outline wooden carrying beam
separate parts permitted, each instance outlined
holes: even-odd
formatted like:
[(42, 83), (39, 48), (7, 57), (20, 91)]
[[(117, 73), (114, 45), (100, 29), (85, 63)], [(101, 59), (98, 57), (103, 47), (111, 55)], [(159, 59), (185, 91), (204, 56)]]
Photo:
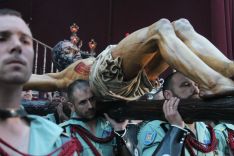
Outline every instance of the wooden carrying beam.
[[(197, 121), (234, 121), (234, 97), (227, 97), (229, 98), (211, 99), (205, 101), (196, 99), (181, 100), (179, 104), (178, 109), (183, 119), (188, 122)], [(119, 120), (127, 119), (146, 120), (165, 120), (162, 108), (164, 100), (148, 100), (126, 101), (121, 101), (115, 100), (117, 101), (97, 101), (97, 113), (100, 115), (106, 112), (113, 118)]]

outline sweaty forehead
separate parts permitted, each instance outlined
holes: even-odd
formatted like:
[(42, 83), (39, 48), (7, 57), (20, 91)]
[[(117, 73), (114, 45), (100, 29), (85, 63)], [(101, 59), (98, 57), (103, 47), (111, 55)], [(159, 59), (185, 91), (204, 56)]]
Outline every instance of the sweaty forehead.
[(5, 31), (9, 31), (17, 33), (21, 33), (31, 37), (32, 35), (30, 30), (24, 21), (20, 18), (15, 16), (9, 15), (0, 15), (0, 32)]

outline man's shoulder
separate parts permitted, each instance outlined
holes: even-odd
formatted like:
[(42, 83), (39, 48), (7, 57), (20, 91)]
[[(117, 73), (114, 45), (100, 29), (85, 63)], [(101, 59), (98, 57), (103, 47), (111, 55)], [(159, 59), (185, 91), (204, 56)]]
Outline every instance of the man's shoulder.
[(50, 121), (43, 117), (35, 115), (28, 115), (27, 117), (30, 121), (32, 123), (46, 125), (47, 126), (48, 125), (60, 127), (58, 126), (54, 123)]
[(169, 124), (167, 122), (156, 120), (152, 121), (149, 121), (145, 123), (142, 123), (142, 127), (141, 125), (140, 128), (138, 135), (139, 137), (143, 135), (144, 136), (148, 134), (159, 134), (161, 137), (161, 135), (163, 136), (169, 128)]
[(157, 120), (153, 120), (151, 121), (144, 121), (141, 125), (141, 129), (156, 129), (161, 128), (162, 124), (168, 124), (168, 123), (163, 121)]
[(54, 113), (50, 113), (52, 114), (46, 114), (48, 115), (44, 116), (44, 118), (54, 123), (58, 122), (56, 121), (56, 117), (55, 117)]
[(225, 131), (228, 129), (234, 130), (234, 125), (229, 123), (221, 123), (217, 125), (213, 128), (217, 131), (222, 131), (220, 132)]
[(64, 122), (59, 124), (59, 126), (63, 128), (67, 127), (71, 125), (77, 125), (82, 121), (77, 121), (73, 119), (70, 119)]
[[(165, 135), (167, 130), (168, 130), (169, 126), (169, 124), (167, 122), (156, 120), (152, 121), (149, 121), (145, 123), (142, 125), (138, 134), (138, 146), (142, 151), (144, 148), (148, 148), (154, 145), (155, 145), (162, 140)], [(165, 126), (165, 130), (164, 128)]]
[(103, 131), (110, 131), (108, 132), (112, 131), (113, 128), (109, 121), (104, 118), (100, 117), (98, 118), (97, 119), (97, 128)]
[(79, 125), (83, 127), (85, 127), (86, 123), (86, 122), (81, 119), (74, 117), (73, 117), (68, 120), (64, 122), (59, 124), (60, 127), (64, 128), (74, 125)]
[(48, 120), (43, 117), (35, 115), (29, 115), (26, 117), (30, 120), (30, 124), (36, 126), (40, 126), (41, 128), (50, 129), (56, 129), (60, 131), (62, 131), (62, 129), (56, 124)]
[[(54, 123), (42, 117), (34, 115), (28, 115), (27, 117), (30, 122), (30, 141), (32, 142), (36, 142), (42, 146), (43, 146), (43, 149), (51, 149), (55, 147), (59, 147), (61, 144), (61, 138), (63, 131), (63, 129)], [(37, 148), (33, 149), (36, 150)]]
[(202, 129), (207, 129), (207, 124), (206, 124), (203, 122), (194, 122), (196, 123), (196, 127), (200, 126), (198, 127)]

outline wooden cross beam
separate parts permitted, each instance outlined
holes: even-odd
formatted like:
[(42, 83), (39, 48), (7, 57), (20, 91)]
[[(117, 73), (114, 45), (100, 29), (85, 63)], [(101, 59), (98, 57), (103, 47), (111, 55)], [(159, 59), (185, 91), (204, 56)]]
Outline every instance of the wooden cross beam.
[[(225, 97), (227, 98), (211, 99), (204, 101), (199, 99), (195, 99), (181, 100), (179, 104), (178, 109), (183, 119), (188, 122), (197, 121), (234, 121), (234, 97)], [(162, 108), (164, 100), (148, 100), (126, 101), (120, 101), (117, 100), (113, 101), (97, 101), (97, 113), (102, 114), (106, 112), (113, 118), (120, 120), (125, 119), (148, 120), (165, 120)]]
[[(164, 100), (145, 100), (129, 101), (114, 100), (110, 101), (97, 101), (97, 115), (101, 115), (106, 112), (113, 118), (120, 120), (125, 119), (148, 120), (165, 120), (162, 108)], [(226, 121), (226, 122), (230, 121), (234, 121), (234, 97), (229, 97), (227, 98), (223, 98), (208, 100), (205, 101), (196, 99), (182, 100), (180, 101), (178, 109), (181, 115), (185, 121)], [(26, 102), (22, 102), (27, 111), (31, 114), (45, 115), (54, 111), (56, 106), (58, 105), (58, 102), (40, 101), (30, 101)]]

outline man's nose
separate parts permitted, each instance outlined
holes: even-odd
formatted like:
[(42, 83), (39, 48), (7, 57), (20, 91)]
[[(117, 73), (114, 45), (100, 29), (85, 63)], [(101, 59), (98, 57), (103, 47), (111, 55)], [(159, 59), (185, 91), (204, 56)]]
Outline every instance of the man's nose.
[(22, 53), (22, 43), (19, 38), (20, 37), (14, 36), (12, 36), (11, 41), (11, 46), (12, 46), (10, 50), (10, 53)]
[(91, 100), (87, 100), (88, 108), (93, 108), (93, 106), (91, 102), (89, 101)]
[(199, 89), (197, 84), (195, 84), (193, 85), (194, 89), (194, 93), (199, 94)]

